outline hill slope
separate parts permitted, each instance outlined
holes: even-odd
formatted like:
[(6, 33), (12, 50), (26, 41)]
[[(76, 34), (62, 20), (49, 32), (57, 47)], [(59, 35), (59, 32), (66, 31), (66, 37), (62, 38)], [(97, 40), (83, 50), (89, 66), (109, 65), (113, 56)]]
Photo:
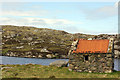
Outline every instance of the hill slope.
[(2, 42), (3, 46), (2, 55), (9, 56), (27, 57), (46, 58), (67, 58), (67, 55), (70, 48), (71, 44), (75, 38), (86, 38), (86, 39), (90, 37), (94, 37), (93, 35), (79, 34), (81, 33), (75, 34), (71, 34), (64, 31), (50, 29), (44, 28), (37, 28), (33, 27), (19, 26), (3, 25), (2, 28), (3, 32), (2, 37)]

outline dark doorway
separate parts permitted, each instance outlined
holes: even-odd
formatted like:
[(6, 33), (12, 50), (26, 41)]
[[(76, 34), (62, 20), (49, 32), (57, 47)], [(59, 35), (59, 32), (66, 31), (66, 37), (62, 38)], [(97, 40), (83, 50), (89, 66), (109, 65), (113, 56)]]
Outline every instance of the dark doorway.
[(84, 57), (85, 61), (88, 61), (88, 55), (87, 55)]

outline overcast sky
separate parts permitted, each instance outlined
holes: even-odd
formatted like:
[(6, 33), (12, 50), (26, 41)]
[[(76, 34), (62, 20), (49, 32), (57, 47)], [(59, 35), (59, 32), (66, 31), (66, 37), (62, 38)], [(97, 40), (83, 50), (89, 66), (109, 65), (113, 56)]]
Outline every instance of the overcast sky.
[(118, 11), (117, 3), (115, 2), (9, 2), (5, 3), (2, 3), (1, 6), (1, 10), (2, 10), (0, 14), (1, 15), (0, 18), (1, 22), (0, 24), (3, 25), (9, 25), (34, 26), (40, 28), (49, 28), (53, 29), (62, 30), (66, 31), (70, 33), (78, 33), (97, 34), (101, 34), (107, 33), (111, 34), (118, 33), (118, 14), (117, 9)]

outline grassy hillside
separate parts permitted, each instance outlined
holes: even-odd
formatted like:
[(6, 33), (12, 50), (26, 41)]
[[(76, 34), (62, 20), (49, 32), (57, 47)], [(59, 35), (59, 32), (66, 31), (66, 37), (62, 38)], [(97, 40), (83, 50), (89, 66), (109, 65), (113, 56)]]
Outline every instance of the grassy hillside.
[(86, 39), (90, 37), (93, 37), (93, 35), (79, 34), (81, 33), (75, 34), (71, 34), (67, 32), (63, 31), (50, 29), (44, 28), (37, 28), (33, 27), (19, 26), (3, 25), (2, 28), (3, 32), (2, 36), (2, 40), (3, 48), (2, 53), (3, 55), (12, 56), (29, 57), (39, 57), (43, 56), (42, 57), (46, 58), (46, 55), (44, 54), (52, 54), (52, 57), (66, 57), (63, 55), (67, 55), (68, 52), (70, 48), (72, 41), (76, 38), (86, 38)]

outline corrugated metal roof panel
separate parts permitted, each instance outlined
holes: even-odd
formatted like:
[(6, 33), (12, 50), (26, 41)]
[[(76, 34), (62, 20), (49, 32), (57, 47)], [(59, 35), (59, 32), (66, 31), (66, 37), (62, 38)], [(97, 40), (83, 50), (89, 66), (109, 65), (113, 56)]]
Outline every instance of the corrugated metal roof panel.
[(76, 51), (73, 51), (73, 53), (107, 53), (108, 50), (109, 40), (79, 40)]

